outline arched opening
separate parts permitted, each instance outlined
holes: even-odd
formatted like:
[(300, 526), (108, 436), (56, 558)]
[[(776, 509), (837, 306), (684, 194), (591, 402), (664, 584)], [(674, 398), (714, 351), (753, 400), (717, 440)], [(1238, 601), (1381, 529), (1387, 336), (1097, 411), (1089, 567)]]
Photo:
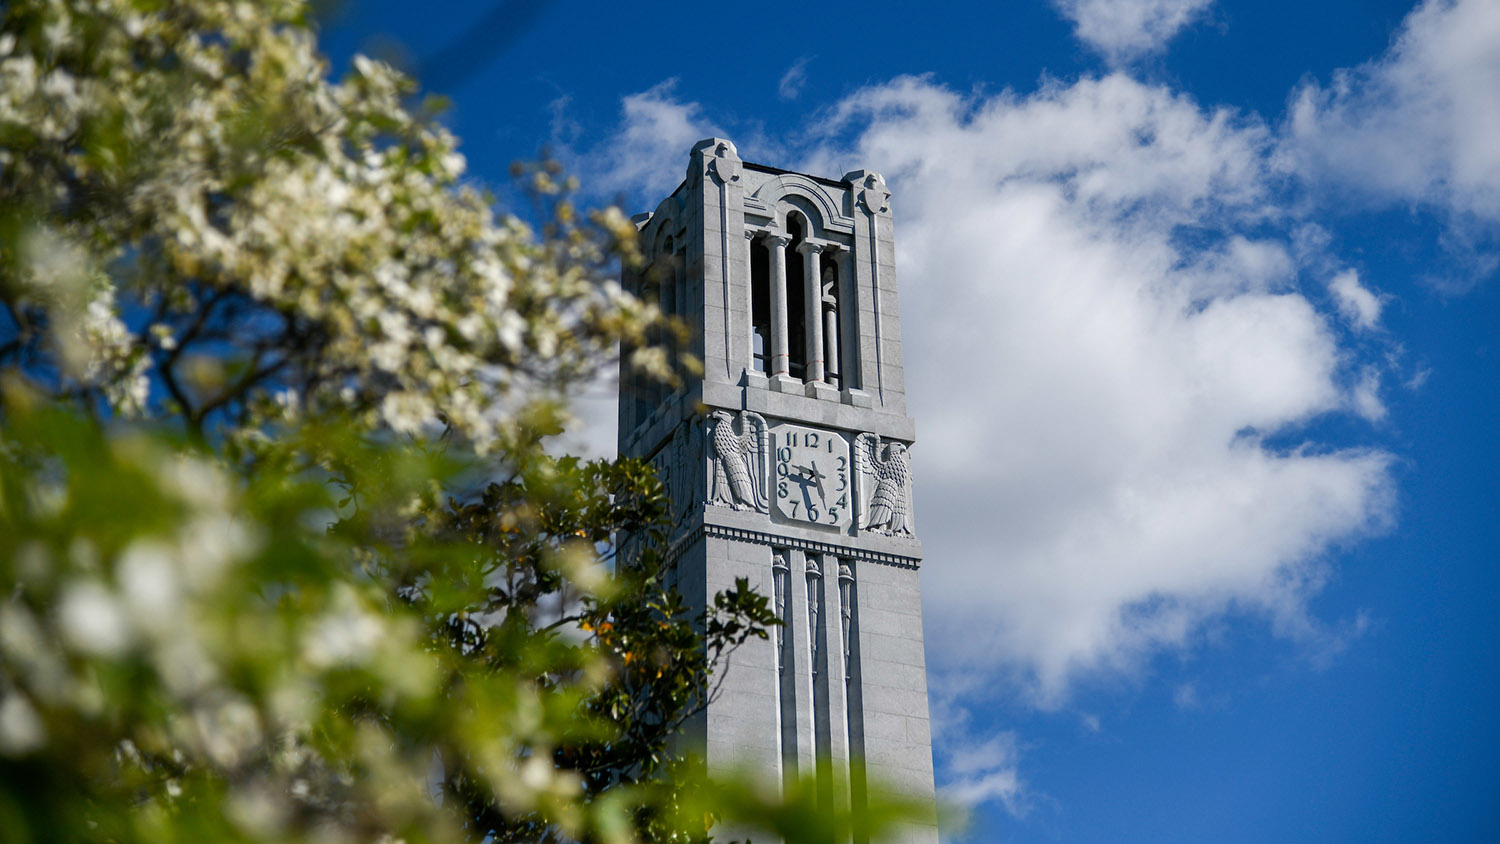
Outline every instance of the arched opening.
[(805, 380), (807, 367), (807, 345), (808, 327), (806, 323), (806, 268), (798, 248), (804, 242), (806, 233), (805, 221), (800, 214), (788, 212), (786, 219), (788, 236), (792, 237), (787, 247), (786, 276), (786, 314), (788, 329), (788, 375), (799, 380)]
[(757, 239), (750, 242), (751, 304), (752, 332), (751, 337), (751, 370), (763, 374), (769, 373), (772, 336), (770, 282), (770, 252), (763, 242)]

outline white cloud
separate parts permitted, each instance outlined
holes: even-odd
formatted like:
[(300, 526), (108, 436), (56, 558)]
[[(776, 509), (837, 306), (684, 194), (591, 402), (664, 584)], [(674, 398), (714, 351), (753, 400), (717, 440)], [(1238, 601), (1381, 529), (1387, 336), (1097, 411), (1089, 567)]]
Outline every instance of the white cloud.
[(1116, 64), (1123, 63), (1143, 55), (1159, 51), (1183, 28), (1198, 19), (1212, 4), (1214, 0), (1053, 0), (1054, 5), (1062, 15), (1074, 23), (1076, 36)]
[(1334, 296), (1339, 312), (1354, 326), (1363, 330), (1370, 330), (1377, 326), (1382, 308), (1382, 303), (1379, 297), (1361, 284), (1357, 272), (1351, 269), (1338, 273), (1329, 284), (1330, 291)]
[(1371, 422), (1379, 422), (1387, 416), (1387, 409), (1380, 397), (1381, 374), (1377, 367), (1367, 366), (1361, 371), (1359, 379), (1353, 386), (1350, 398), (1350, 404), (1355, 413)]
[(806, 67), (811, 57), (802, 57), (797, 60), (786, 72), (778, 83), (778, 96), (783, 100), (795, 100), (801, 93), (807, 82)]
[(841, 104), (837, 118), (858, 133), (852, 150), (816, 150), (810, 159), (879, 162), (895, 190), (908, 386), (919, 428), (917, 500), (928, 561), (922, 577), (936, 669), (966, 673), (1017, 684), (1043, 706), (1061, 704), (1076, 681), (1134, 671), (1159, 647), (1189, 647), (1202, 622), (1234, 609), (1261, 612), (1288, 634), (1311, 635), (1304, 602), (1322, 583), (1321, 557), (1331, 543), (1359, 535), (1385, 518), (1390, 496), (1387, 454), (1309, 444), (1288, 450), (1267, 445), (1316, 417), (1353, 406), (1346, 355), (1324, 314), (1297, 290), (1293, 238), (1246, 235), (1280, 218), (1271, 134), (1259, 123), (1120, 76), (1045, 87), (1033, 95), (970, 100), (925, 79), (904, 78), (860, 92)]
[(697, 103), (681, 103), (675, 96), (676, 79), (670, 79), (642, 92), (623, 97), (621, 129), (591, 156), (575, 165), (589, 180), (592, 189), (608, 192), (636, 192), (659, 199), (669, 194), (684, 177), (688, 152), (696, 141), (722, 133), (704, 117)]
[(1377, 202), (1424, 203), (1492, 223), (1500, 219), (1500, 90), (1500, 4), (1490, 0), (1430, 0), (1408, 16), (1388, 52), (1357, 68), (1336, 73), (1328, 86), (1308, 81), (1293, 94), (1287, 131), (1286, 152), (1305, 176)]
[[(1299, 266), (1326, 261), (1301, 230), (1275, 235), (1277, 221), (1293, 226), (1279, 201), (1274, 137), (1261, 122), (1116, 75), (1042, 87), (1032, 95), (969, 99), (923, 78), (902, 78), (855, 93), (819, 122), (845, 134), (806, 150), (802, 170), (831, 173), (833, 161), (879, 163), (895, 188), (904, 334), (912, 413), (920, 422), (917, 500), (928, 561), (923, 576), (934, 668), (1009, 681), (1041, 705), (1059, 705), (1076, 681), (1135, 671), (1157, 648), (1189, 646), (1201, 623), (1234, 609), (1262, 612), (1286, 635), (1315, 635), (1304, 601), (1320, 587), (1325, 549), (1383, 522), (1390, 502), (1389, 454), (1322, 446), (1272, 447), (1321, 414), (1352, 410), (1375, 419), (1378, 400), (1352, 349), (1342, 348), (1329, 318), (1296, 288)], [(681, 143), (660, 159), (675, 165), (704, 130), (700, 109), (661, 86), (629, 99), (620, 139), (640, 138), (652, 126), (678, 126)]]
[(972, 807), (983, 803), (1000, 802), (1012, 816), (1023, 817), (1029, 809), (1028, 791), (1019, 773), (1020, 755), (1016, 733), (1005, 731), (986, 740), (944, 744), (939, 760), (943, 784), (942, 797), (966, 807)]
[[(1326, 581), (1329, 549), (1382, 527), (1392, 510), (1391, 455), (1298, 440), (1308, 423), (1325, 414), (1350, 412), (1378, 421), (1380, 369), (1334, 330), (1335, 308), (1374, 326), (1380, 299), (1356, 282), (1334, 282), (1332, 298), (1302, 294), (1301, 277), (1325, 278), (1339, 263), (1323, 238), (1290, 210), (1288, 159), (1263, 122), (1118, 75), (1043, 86), (1030, 95), (964, 96), (924, 78), (905, 77), (859, 91), (818, 117), (798, 170), (838, 173), (850, 161), (882, 169), (893, 187), (909, 400), (918, 425), (916, 502), (926, 554), (923, 582), (932, 682), (952, 714), (1000, 694), (1017, 694), (1042, 707), (1061, 706), (1080, 683), (1138, 675), (1155, 652), (1194, 647), (1204, 626), (1228, 613), (1259, 614), (1275, 634), (1309, 641), (1317, 650), (1340, 638), (1307, 613), (1307, 602)], [(629, 174), (680, 166), (692, 141), (712, 133), (697, 104), (675, 101), (668, 86), (630, 97), (624, 126), (610, 144), (648, 158), (620, 165)], [(1025, 809), (1026, 787), (1000, 737), (985, 765), (961, 754), (939, 766), (950, 795)], [(640, 141), (652, 125), (681, 129), (670, 151)], [(632, 183), (672, 189), (674, 178), (636, 176)], [(741, 152), (752, 160), (769, 160), (753, 140), (741, 139)]]

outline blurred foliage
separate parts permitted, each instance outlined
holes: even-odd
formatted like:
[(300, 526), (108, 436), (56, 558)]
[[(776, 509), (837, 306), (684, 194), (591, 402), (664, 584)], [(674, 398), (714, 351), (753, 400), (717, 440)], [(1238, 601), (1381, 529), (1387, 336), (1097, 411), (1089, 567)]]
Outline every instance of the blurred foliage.
[[(638, 260), (632, 226), (617, 209), (580, 213), (569, 180), (550, 161), (520, 169), (546, 221), (538, 230), (491, 210), (491, 199), (463, 182), (464, 161), (427, 106), (410, 106), (412, 83), (383, 64), (358, 57), (346, 78), (332, 82), (299, 1), (15, 0), (0, 7), (0, 833), (4, 842), (345, 841), (706, 842), (715, 819), (789, 841), (844, 840), (850, 817), (819, 808), (811, 786), (770, 794), (746, 776), (707, 777), (677, 736), (707, 702), (710, 673), (726, 652), (776, 623), (764, 599), (740, 583), (697, 616), (663, 582), (667, 497), (645, 463), (555, 457), (546, 446), (569, 422), (566, 398), (625, 347), (649, 376), (672, 377), (655, 340), (674, 331), (656, 308), (621, 291), (613, 267)], [(641, 538), (622, 559), (617, 538)]]

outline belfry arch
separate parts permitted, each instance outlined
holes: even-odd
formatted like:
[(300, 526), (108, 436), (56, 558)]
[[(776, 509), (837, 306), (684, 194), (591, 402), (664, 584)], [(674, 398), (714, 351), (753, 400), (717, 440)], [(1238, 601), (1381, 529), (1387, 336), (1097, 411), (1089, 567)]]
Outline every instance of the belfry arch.
[(843, 282), (851, 275), (844, 267), (850, 259), (849, 237), (835, 233), (831, 239), (819, 205), (802, 196), (782, 196), (766, 229), (747, 228), (750, 307), (747, 371), (806, 384), (822, 384), (834, 390), (859, 386), (852, 360), (856, 352), (852, 334), (842, 327), (855, 328), (854, 290)]

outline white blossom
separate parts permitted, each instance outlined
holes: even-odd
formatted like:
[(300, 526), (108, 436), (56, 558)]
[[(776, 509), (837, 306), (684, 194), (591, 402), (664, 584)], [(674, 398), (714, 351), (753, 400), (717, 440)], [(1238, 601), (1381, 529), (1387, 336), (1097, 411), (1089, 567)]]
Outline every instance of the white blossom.
[(73, 647), (87, 654), (106, 657), (120, 655), (133, 644), (133, 634), (128, 616), (117, 597), (103, 585), (91, 580), (82, 580), (69, 584), (60, 599), (58, 607), (58, 621), (66, 641)]
[(0, 693), (0, 754), (14, 756), (24, 755), (42, 747), (46, 739), (46, 731), (34, 707), (22, 695)]

